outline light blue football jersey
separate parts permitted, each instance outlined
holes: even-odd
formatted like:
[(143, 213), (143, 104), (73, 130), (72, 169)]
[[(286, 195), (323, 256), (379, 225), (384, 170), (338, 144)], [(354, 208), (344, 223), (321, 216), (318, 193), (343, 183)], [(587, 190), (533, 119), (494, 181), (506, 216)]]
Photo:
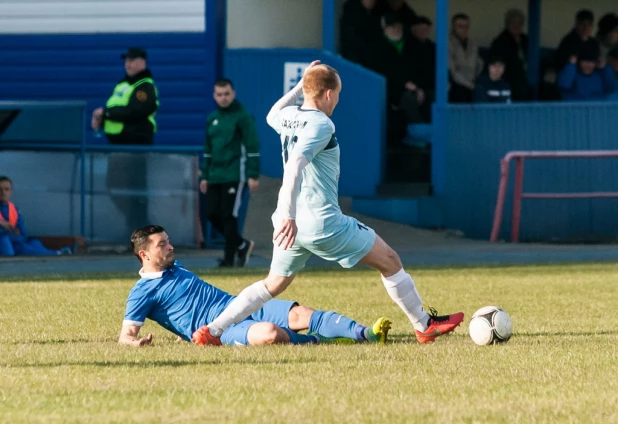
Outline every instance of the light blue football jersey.
[(335, 126), (328, 116), (319, 110), (311, 109), (304, 109), (298, 106), (289, 106), (282, 109), (271, 123), (274, 130), (280, 135), (282, 147), (282, 155), (284, 166), (293, 151), (299, 151), (310, 163), (302, 170), (302, 180), (297, 200), (297, 212), (296, 219), (299, 233), (320, 233), (324, 231), (327, 224), (336, 226), (336, 222), (342, 218), (342, 214), (338, 201), (338, 183), (340, 172), (340, 151), (335, 132)]

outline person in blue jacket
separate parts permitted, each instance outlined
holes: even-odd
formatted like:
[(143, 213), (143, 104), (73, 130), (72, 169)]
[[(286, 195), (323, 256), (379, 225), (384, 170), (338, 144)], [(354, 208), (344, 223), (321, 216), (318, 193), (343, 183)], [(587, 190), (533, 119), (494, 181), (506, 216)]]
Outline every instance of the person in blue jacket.
[(605, 59), (600, 57), (599, 49), (595, 42), (585, 42), (581, 47), (577, 55), (570, 58), (570, 63), (563, 68), (558, 75), (557, 84), (563, 99), (569, 101), (591, 101), (606, 100), (618, 90), (618, 84), (612, 68), (605, 63)]
[(0, 256), (31, 255), (56, 255), (68, 253), (72, 253), (70, 248), (64, 248), (60, 250), (54, 250), (48, 249), (37, 239), (28, 236), (23, 217), (17, 208), (10, 200), (13, 192), (12, 181), (7, 176), (0, 176)]

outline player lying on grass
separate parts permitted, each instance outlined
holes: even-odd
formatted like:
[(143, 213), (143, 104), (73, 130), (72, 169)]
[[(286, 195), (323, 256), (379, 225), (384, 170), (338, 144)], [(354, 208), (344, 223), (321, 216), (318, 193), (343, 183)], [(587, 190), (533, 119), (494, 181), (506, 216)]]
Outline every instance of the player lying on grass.
[[(124, 320), (119, 340), (120, 343), (138, 347), (152, 342), (152, 334), (140, 338), (138, 334), (147, 317), (187, 341), (193, 340), (196, 344), (204, 344), (197, 330), (209, 323), (224, 310), (235, 297), (205, 282), (174, 260), (174, 249), (163, 227), (151, 225), (135, 230), (131, 237), (131, 245), (142, 266), (140, 273), (141, 278), (129, 293)], [(272, 300), (254, 314), (223, 332), (220, 342), (229, 345), (260, 345), (276, 343), (287, 343), (298, 344), (367, 341), (377, 343), (385, 343), (390, 327), (390, 320), (380, 317), (373, 326), (369, 328), (359, 324), (351, 319), (331, 311), (327, 312), (314, 310), (292, 301)], [(297, 334), (301, 330), (309, 330), (309, 335)]]
[[(283, 182), (279, 194), (277, 208), (272, 218), (275, 230), (273, 256), (269, 275), (263, 280), (256, 282), (243, 290), (221, 315), (200, 332), (207, 342), (218, 343), (217, 339), (232, 324), (243, 320), (286, 289), (311, 256), (316, 255), (326, 260), (339, 263), (342, 267), (349, 268), (359, 263), (368, 265), (379, 271), (386, 290), (394, 302), (401, 308), (413, 325), (419, 343), (433, 342), (436, 338), (453, 330), (464, 320), (463, 312), (438, 317), (434, 310), (431, 314), (425, 312), (413, 279), (404, 269), (397, 253), (369, 227), (342, 213), (338, 201), (338, 183), (340, 172), (340, 150), (333, 123), (330, 118), (338, 102), (342, 86), (338, 71), (315, 60), (308, 67), (302, 80), (272, 107), (266, 121), (280, 136), (284, 166)], [(296, 106), (296, 102), (302, 93), (305, 99), (302, 106)], [(354, 141), (350, 139), (348, 148), (353, 148)]]

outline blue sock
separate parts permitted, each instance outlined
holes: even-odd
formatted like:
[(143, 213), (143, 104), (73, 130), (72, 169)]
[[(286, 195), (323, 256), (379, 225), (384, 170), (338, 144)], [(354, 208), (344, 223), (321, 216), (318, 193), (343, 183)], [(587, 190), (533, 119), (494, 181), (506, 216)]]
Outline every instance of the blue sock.
[(330, 338), (337, 337), (342, 337), (357, 340), (365, 340), (364, 334), (366, 327), (349, 318), (332, 311), (325, 312), (315, 310), (310, 318), (309, 331), (318, 333), (322, 336)]
[(290, 328), (280, 327), (288, 334), (291, 344), (300, 344), (317, 343), (319, 339), (315, 336), (299, 334), (289, 329)]

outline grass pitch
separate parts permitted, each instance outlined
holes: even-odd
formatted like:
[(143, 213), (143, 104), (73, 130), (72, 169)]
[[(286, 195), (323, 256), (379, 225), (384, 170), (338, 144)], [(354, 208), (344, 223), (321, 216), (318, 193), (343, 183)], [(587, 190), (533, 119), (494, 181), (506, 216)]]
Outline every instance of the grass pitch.
[[(138, 349), (116, 345), (126, 297), (135, 280), (134, 275), (59, 277), (13, 280), (0, 285), (0, 423), (130, 423), (232, 422), (305, 423), (413, 423), (609, 423), (618, 421), (618, 269), (612, 265), (573, 265), (567, 266), (411, 270), (424, 301), (444, 313), (464, 310), (467, 321), (452, 335), (440, 338), (434, 345), (418, 345), (405, 318), (388, 297), (375, 271), (316, 270), (304, 272), (282, 296), (319, 309), (334, 309), (367, 324), (384, 314), (393, 320), (392, 343), (385, 345), (272, 346), (260, 348), (202, 348), (186, 343), (175, 343), (175, 337), (150, 321), (141, 331), (154, 333), (154, 346)], [(488, 305), (499, 305), (512, 315), (515, 336), (505, 345), (478, 347), (467, 336), (468, 319), (476, 309)], [(233, 293), (262, 276), (262, 272), (223, 273), (210, 271), (198, 273), (205, 279)]]

